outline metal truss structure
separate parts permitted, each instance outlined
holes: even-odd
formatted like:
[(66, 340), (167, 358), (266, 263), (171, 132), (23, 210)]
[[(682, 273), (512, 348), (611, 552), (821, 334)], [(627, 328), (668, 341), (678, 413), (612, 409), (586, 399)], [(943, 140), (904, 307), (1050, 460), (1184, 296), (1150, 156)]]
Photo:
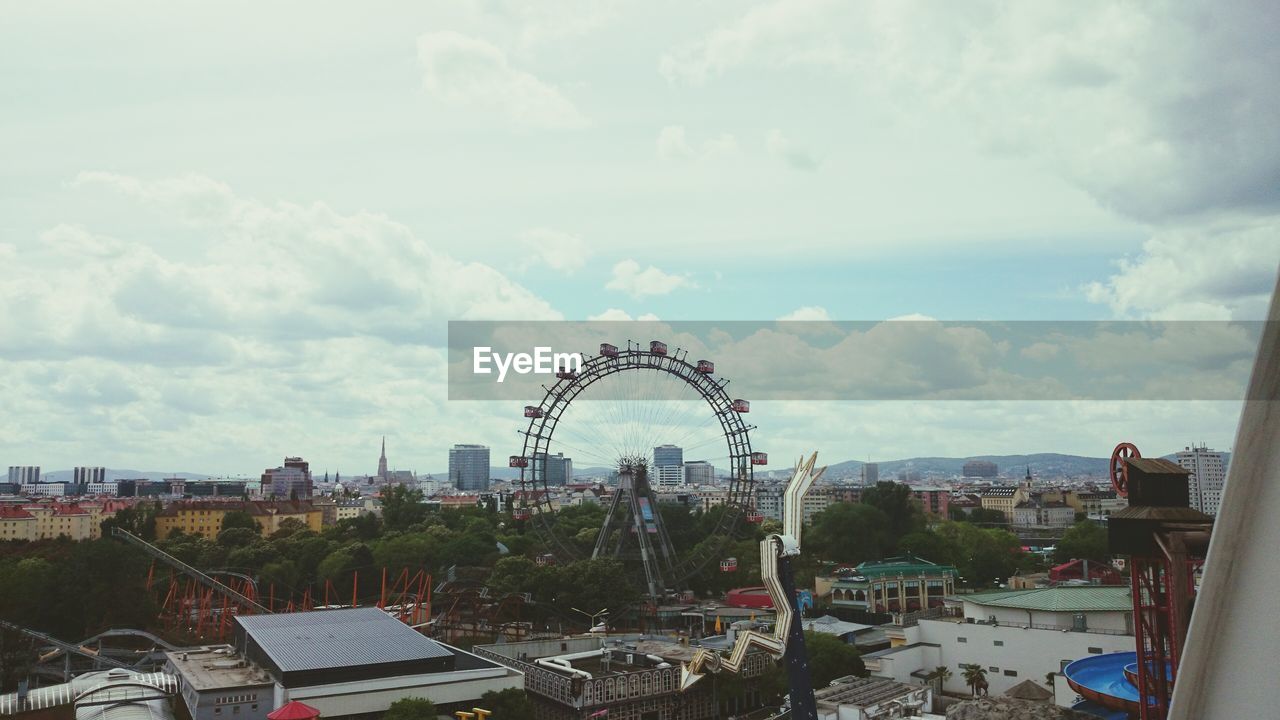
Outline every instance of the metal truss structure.
[(719, 556), (741, 520), (753, 512), (754, 490), (754, 466), (767, 463), (767, 454), (752, 451), (749, 433), (753, 428), (744, 421), (743, 414), (749, 412), (749, 401), (731, 398), (725, 390), (728, 380), (714, 376), (714, 363), (707, 360), (689, 361), (687, 351), (677, 349), (669, 354), (665, 343), (652, 341), (647, 346), (629, 341), (625, 350), (604, 343), (596, 356), (587, 355), (579, 369), (562, 369), (538, 405), (525, 406), (524, 414), (529, 420), (521, 454), (510, 456), (510, 466), (520, 468), (521, 494), (513, 514), (517, 520), (527, 521), (544, 539), (556, 561), (569, 562), (583, 557), (572, 541), (556, 532), (545, 460), (551, 453), (554, 434), (570, 405), (595, 383), (622, 373), (660, 373), (683, 383), (706, 403), (724, 439), (730, 472), (728, 496), (712, 537), (720, 539), (679, 555), (664, 539), (657, 520), (642, 531), (641, 526), (658, 513), (643, 472), (637, 472), (635, 458), (616, 458), (621, 469), (632, 468), (630, 484), (614, 496), (614, 507), (624, 511), (625, 517), (602, 527), (592, 556), (605, 555), (613, 539), (613, 552), (619, 552), (623, 545), (609, 536), (630, 521), (629, 533), (640, 544), (646, 584), (653, 598), (669, 583), (678, 583), (699, 572)]

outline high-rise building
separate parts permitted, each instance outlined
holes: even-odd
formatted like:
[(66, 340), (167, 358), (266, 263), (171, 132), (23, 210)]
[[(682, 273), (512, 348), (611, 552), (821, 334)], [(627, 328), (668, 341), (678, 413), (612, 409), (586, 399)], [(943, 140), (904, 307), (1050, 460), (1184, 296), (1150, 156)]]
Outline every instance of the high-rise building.
[(978, 477), (991, 478), (998, 476), (998, 467), (996, 463), (988, 461), (978, 460), (970, 460), (965, 462), (962, 469), (962, 473), (964, 477)]
[(668, 444), (655, 447), (653, 457), (654, 461), (653, 463), (655, 467), (670, 466), (683, 466), (683, 449), (678, 446)]
[(867, 486), (874, 485), (879, 481), (878, 464), (869, 462), (862, 465), (862, 484)]
[(379, 477), (386, 481), (388, 473), (388, 464), (385, 449), (385, 436), (382, 437), (382, 444), (381, 453), (378, 465), (377, 477)]
[(283, 466), (265, 470), (261, 476), (262, 494), (277, 498), (301, 500), (310, 499), (314, 493), (312, 478), (309, 468), (309, 463), (300, 457), (286, 457)]
[(33, 485), (39, 483), (40, 477), (40, 466), (9, 466), (8, 471), (8, 482), (12, 484), (23, 485)]
[(655, 467), (652, 474), (653, 486), (660, 488), (673, 488), (685, 484), (684, 466), (676, 465), (664, 465)]
[(708, 461), (691, 461), (684, 464), (684, 483), (691, 485), (709, 485), (713, 484), (715, 475), (713, 466)]
[(486, 446), (474, 444), (456, 444), (449, 450), (449, 478), (452, 485), (459, 490), (482, 491), (488, 490), (490, 477), (490, 449)]
[(683, 449), (678, 446), (667, 444), (653, 448), (653, 466), (650, 474), (657, 487), (669, 488), (679, 486), (685, 482), (683, 455)]
[(105, 481), (105, 467), (78, 466), (73, 469), (73, 483), (76, 494), (86, 494), (91, 483), (96, 484), (100, 487)]
[(541, 475), (549, 486), (565, 486), (573, 481), (572, 459), (564, 457), (561, 452), (554, 455), (547, 455), (539, 453), (535, 456), (541, 464)]
[(1176, 461), (1179, 466), (1190, 472), (1189, 483), (1191, 506), (1207, 514), (1216, 516), (1220, 506), (1226, 476), (1227, 464), (1224, 453), (1209, 449), (1204, 445), (1185, 447), (1183, 451), (1176, 453)]

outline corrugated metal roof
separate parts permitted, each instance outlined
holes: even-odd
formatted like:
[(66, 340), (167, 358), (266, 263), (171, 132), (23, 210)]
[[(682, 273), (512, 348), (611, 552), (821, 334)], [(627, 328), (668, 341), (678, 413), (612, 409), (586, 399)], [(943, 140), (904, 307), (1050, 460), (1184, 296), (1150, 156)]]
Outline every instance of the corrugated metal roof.
[(1124, 586), (1063, 586), (1059, 587), (996, 591), (956, 596), (954, 599), (990, 606), (1058, 612), (1109, 611), (1127, 611), (1133, 609), (1129, 588)]
[(285, 672), (430, 659), (451, 656), (451, 651), (376, 608), (357, 608), (300, 613), (244, 616), (237, 616), (236, 620), (280, 669)]

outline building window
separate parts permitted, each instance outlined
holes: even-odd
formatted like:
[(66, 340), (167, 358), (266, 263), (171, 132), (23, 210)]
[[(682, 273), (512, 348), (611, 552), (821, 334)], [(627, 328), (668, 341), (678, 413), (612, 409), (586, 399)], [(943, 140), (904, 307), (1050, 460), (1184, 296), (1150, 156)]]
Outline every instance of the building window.
[(1002, 647), (1005, 643), (1001, 640), (993, 640), (993, 645), (997, 647)]
[(1003, 675), (1010, 677), (1017, 677), (1018, 675), (1017, 671), (1013, 670), (1005, 670)]
[(960, 643), (967, 643), (967, 638), (965, 637), (957, 637), (957, 642)]
[(1001, 669), (995, 666), (989, 666), (988, 670), (992, 673), (999, 673)]
[(1089, 647), (1087, 651), (1091, 654), (1103, 654), (1103, 649), (1099, 647)]

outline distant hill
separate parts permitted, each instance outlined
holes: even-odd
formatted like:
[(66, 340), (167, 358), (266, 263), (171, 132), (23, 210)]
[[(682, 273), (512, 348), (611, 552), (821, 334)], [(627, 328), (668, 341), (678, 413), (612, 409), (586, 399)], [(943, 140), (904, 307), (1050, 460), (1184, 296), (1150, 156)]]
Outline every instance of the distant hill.
[[(1034, 477), (1105, 478), (1108, 474), (1109, 457), (1090, 457), (1056, 453), (1036, 453), (1023, 455), (984, 455), (965, 457), (918, 457), (878, 462), (880, 480), (895, 480), (900, 471), (908, 470), (919, 472), (923, 478), (947, 478), (961, 476), (965, 462), (973, 460), (989, 461), (996, 464), (1001, 476), (1007, 478), (1022, 478), (1029, 467)], [(846, 460), (829, 465), (825, 477), (832, 480), (847, 479), (860, 479), (864, 461)], [(790, 473), (790, 464), (782, 467), (756, 468), (756, 478), (783, 479)], [(600, 467), (574, 468), (574, 474), (579, 477), (604, 476), (610, 472), (609, 468)], [(491, 477), (508, 479), (518, 477), (518, 470), (506, 467), (493, 467)], [(445, 471), (435, 477), (448, 477)]]
[[(107, 468), (105, 472), (105, 480), (110, 481), (125, 479), (136, 479), (159, 480), (169, 478), (198, 479), (207, 479), (213, 476), (203, 474), (184, 472), (141, 471), (126, 469), (115, 469)], [(59, 470), (41, 473), (40, 480), (47, 482), (71, 482), (74, 478), (74, 470)]]
[[(964, 464), (972, 459), (996, 463), (1002, 478), (1022, 478), (1029, 466), (1034, 477), (1103, 478), (1108, 476), (1109, 457), (1091, 457), (1054, 453), (1037, 453), (1025, 455), (983, 455), (967, 457), (919, 457), (878, 462), (880, 480), (895, 480), (900, 471), (909, 470), (919, 472), (923, 478), (943, 479), (961, 475)], [(105, 471), (107, 480), (143, 478), (153, 480), (168, 478), (207, 479), (214, 476), (188, 472), (143, 471), (110, 468)], [(829, 465), (824, 479), (837, 480), (860, 479), (863, 461), (847, 460)], [(783, 479), (790, 474), (790, 464), (756, 469), (757, 479)], [(606, 477), (613, 471), (611, 467), (574, 468), (574, 475), (579, 478)], [(41, 479), (50, 482), (67, 482), (73, 479), (73, 470), (59, 470), (41, 474)], [(517, 479), (520, 470), (504, 466), (492, 466), (491, 477), (497, 479)], [(447, 479), (449, 474), (447, 470), (429, 473), (437, 479)], [(1224, 457), (1229, 465), (1231, 454), (1224, 451)], [(1174, 459), (1173, 453), (1161, 457)]]

